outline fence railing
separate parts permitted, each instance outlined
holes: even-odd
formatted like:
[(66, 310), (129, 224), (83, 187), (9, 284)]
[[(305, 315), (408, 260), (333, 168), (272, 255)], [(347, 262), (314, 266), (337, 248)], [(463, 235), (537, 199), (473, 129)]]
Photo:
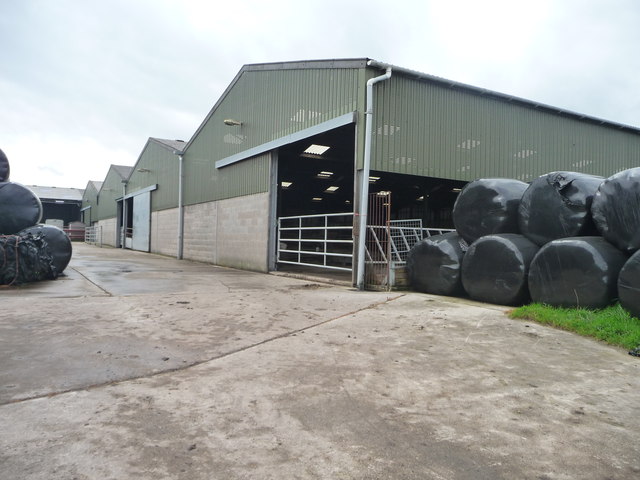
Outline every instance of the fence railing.
[(85, 231), (86, 227), (82, 226), (77, 227), (64, 227), (63, 230), (67, 235), (71, 241), (82, 241), (85, 237)]
[(93, 244), (102, 247), (102, 226), (92, 226), (90, 227), (85, 227), (84, 232), (84, 239), (85, 243)]
[[(424, 228), (420, 225), (406, 226), (398, 226), (400, 222), (409, 222), (407, 221), (391, 221), (389, 226), (368, 226), (369, 235), (375, 240), (369, 243), (368, 248), (377, 250), (375, 255), (371, 252), (367, 251), (367, 261), (371, 263), (373, 258), (378, 259), (376, 263), (386, 263), (391, 262), (394, 267), (400, 267), (405, 265), (409, 251), (419, 242), (423, 239), (432, 236), (454, 231), (454, 229), (432, 228)], [(387, 241), (389, 245), (387, 249)]]
[(278, 239), (277, 263), (300, 265), (345, 271), (351, 271), (353, 263), (353, 212), (318, 215), (292, 216), (278, 218)]

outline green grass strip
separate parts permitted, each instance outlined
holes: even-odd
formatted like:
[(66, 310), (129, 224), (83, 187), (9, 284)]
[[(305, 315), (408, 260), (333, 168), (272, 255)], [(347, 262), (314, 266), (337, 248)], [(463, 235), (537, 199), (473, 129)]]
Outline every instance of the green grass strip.
[(530, 304), (513, 310), (508, 314), (512, 318), (526, 319), (601, 340), (609, 344), (629, 349), (633, 349), (640, 346), (640, 320), (632, 316), (618, 304), (599, 310), (592, 310), (577, 308), (566, 308), (552, 307), (541, 304)]

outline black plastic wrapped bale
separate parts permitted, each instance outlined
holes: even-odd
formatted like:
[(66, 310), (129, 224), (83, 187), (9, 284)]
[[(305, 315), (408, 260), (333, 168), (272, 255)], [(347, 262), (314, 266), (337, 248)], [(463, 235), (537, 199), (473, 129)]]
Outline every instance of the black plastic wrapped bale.
[(57, 227), (52, 225), (38, 225), (24, 229), (17, 234), (20, 236), (25, 236), (30, 233), (35, 236), (40, 235), (46, 244), (46, 248), (52, 257), (54, 267), (56, 268), (57, 274), (61, 274), (70, 262), (72, 255), (72, 242), (64, 231)]
[(618, 282), (618, 295), (621, 306), (628, 311), (635, 317), (640, 318), (640, 250), (629, 258), (620, 271)]
[(529, 296), (527, 282), (529, 265), (540, 248), (521, 234), (497, 234), (482, 237), (475, 242), (471, 244), (462, 262), (462, 282), (465, 290), (472, 299), (490, 303), (506, 305), (521, 305), (529, 301)]
[(0, 236), (0, 285), (17, 285), (29, 282), (57, 278), (57, 272), (53, 264), (53, 260), (47, 249), (45, 240), (39, 235), (27, 234), (23, 236), (12, 235), (8, 236)]
[(9, 180), (10, 172), (10, 167), (8, 159), (2, 150), (0, 148), (0, 182), (5, 182)]
[(455, 232), (452, 232), (425, 238), (414, 246), (409, 252), (407, 260), (407, 271), (411, 287), (417, 291), (439, 295), (456, 296), (463, 293), (461, 278), (461, 266), (464, 255), (468, 247), (467, 243)]
[(2, 182), (0, 185), (0, 234), (8, 235), (12, 235), (17, 233), (23, 229), (34, 225), (41, 221), (42, 213), (42, 205), (38, 197), (29, 189), (21, 184), (10, 182)]
[(469, 243), (473, 242), (479, 238), (486, 235), (504, 233), (518, 233), (518, 208), (522, 197), (529, 184), (517, 180), (497, 178), (499, 179), (478, 179), (466, 185), (460, 193), (453, 207), (453, 222), (458, 233)]
[(620, 172), (606, 179), (600, 186), (594, 197), (591, 210), (594, 221), (601, 234), (609, 241), (625, 252), (630, 253), (640, 249), (640, 166)]
[(598, 233), (592, 220), (590, 210), (593, 198), (600, 184), (604, 181), (602, 177), (573, 172), (560, 171), (546, 174), (539, 177), (532, 182), (525, 192), (519, 206), (519, 227), (521, 233), (538, 245), (543, 245), (553, 240), (567, 237), (597, 235)]
[(617, 284), (619, 272), (627, 260), (627, 256), (603, 238), (595, 236), (573, 237), (551, 241), (541, 248), (531, 264), (529, 274), (529, 289), (533, 301), (559, 307), (605, 308), (617, 297)]

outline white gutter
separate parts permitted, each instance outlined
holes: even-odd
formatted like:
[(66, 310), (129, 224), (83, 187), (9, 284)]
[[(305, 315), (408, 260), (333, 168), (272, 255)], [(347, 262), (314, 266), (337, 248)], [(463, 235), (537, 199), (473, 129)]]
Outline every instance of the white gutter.
[(183, 176), (183, 152), (173, 152), (178, 155), (178, 224), (177, 247), (177, 253), (176, 258), (180, 260), (183, 256), (184, 218), (183, 193), (184, 174)]
[(373, 103), (373, 85), (379, 82), (387, 80), (392, 76), (392, 66), (386, 66), (386, 73), (380, 76), (369, 79), (366, 85), (365, 135), (364, 154), (364, 161), (361, 179), (360, 196), (359, 204), (358, 229), (359, 236), (358, 241), (357, 266), (357, 276), (356, 285), (359, 290), (364, 290), (365, 262), (365, 249), (368, 207), (369, 185), (369, 177), (371, 161), (372, 127)]

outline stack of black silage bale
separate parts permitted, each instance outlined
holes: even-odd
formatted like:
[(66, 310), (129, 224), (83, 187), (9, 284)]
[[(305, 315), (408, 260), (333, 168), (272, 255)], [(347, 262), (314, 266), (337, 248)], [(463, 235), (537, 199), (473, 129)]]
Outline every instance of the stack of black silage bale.
[(20, 184), (9, 181), (10, 167), (6, 155), (0, 149), (0, 285), (13, 285), (47, 279), (55, 279), (66, 267), (70, 261), (72, 250), (71, 243), (67, 235), (59, 228), (49, 225), (38, 225), (42, 217), (42, 206), (38, 197), (28, 188)]
[[(469, 183), (460, 193), (453, 210), (455, 233), (425, 239), (410, 252), (407, 263), (411, 285), (417, 290), (434, 294), (459, 295), (462, 290), (475, 300), (508, 305), (521, 305), (531, 300), (555, 306), (597, 308), (603, 308), (618, 298), (622, 306), (635, 316), (640, 317), (640, 167), (626, 170), (607, 178), (567, 171), (552, 172), (539, 177), (529, 184), (511, 179), (479, 179)], [(438, 285), (455, 277), (460, 280), (461, 289), (441, 290)], [(464, 246), (459, 249), (446, 248), (454, 254), (444, 255), (432, 245), (449, 245), (453, 240)]]

